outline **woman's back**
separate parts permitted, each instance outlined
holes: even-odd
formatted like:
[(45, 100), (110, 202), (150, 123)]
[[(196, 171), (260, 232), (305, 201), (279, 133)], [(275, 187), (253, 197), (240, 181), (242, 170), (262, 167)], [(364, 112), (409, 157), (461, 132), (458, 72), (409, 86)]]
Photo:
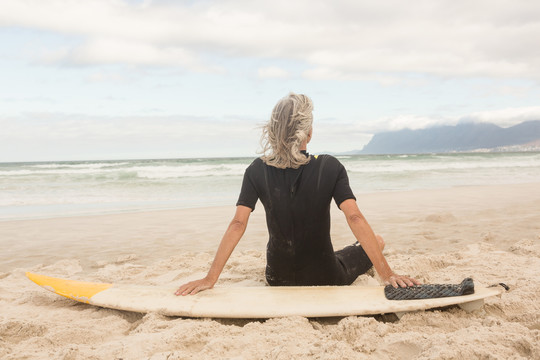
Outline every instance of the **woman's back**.
[[(328, 155), (316, 156), (311, 156), (309, 162), (296, 169), (289, 168), (281, 169), (267, 165), (260, 159), (256, 159), (246, 170), (240, 196), (237, 205), (243, 205), (254, 209), (256, 201), (260, 199), (265, 209), (269, 236), (267, 251), (267, 279), (270, 284), (291, 285), (321, 285), (335, 283), (336, 279), (334, 268), (335, 257), (330, 237), (330, 204), (333, 197), (338, 205), (344, 200), (355, 198), (349, 186), (346, 172), (342, 164), (334, 157)], [(330, 267), (323, 265), (330, 263)]]

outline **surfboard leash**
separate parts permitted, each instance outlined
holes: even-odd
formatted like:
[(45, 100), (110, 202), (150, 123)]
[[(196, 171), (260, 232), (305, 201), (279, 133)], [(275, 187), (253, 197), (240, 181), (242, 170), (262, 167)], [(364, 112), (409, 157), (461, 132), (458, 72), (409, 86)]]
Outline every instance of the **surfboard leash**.
[(498, 284), (494, 284), (487, 286), (490, 287), (495, 287), (500, 286), (504, 288), (506, 290), (504, 291), (509, 291), (510, 289), (511, 288), (504, 283), (496, 283)]

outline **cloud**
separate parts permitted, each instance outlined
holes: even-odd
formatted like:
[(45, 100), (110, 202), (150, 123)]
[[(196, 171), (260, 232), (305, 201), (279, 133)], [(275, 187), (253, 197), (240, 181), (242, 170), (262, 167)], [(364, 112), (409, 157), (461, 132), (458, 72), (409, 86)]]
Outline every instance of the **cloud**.
[(98, 38), (90, 41), (69, 51), (62, 53), (58, 53), (56, 58), (51, 56), (43, 59), (55, 63), (64, 63), (80, 65), (97, 65), (120, 64), (140, 65), (158, 67), (182, 67), (196, 72), (217, 73), (224, 72), (220, 66), (209, 64), (196, 53), (187, 49), (176, 46), (158, 46), (143, 42), (138, 42), (121, 39), (112, 39)]
[(259, 131), (253, 121), (232, 117), (226, 119), (220, 118), (185, 116), (140, 116), (120, 117), (57, 113), (28, 113), (23, 115), (11, 117), (0, 117), (0, 161), (22, 161), (84, 159), (101, 159), (137, 157), (147, 152), (147, 157), (172, 157), (233, 156), (254, 154), (258, 147)]
[(461, 121), (459, 117), (428, 116), (404, 114), (398, 116), (381, 118), (375, 123), (374, 132), (378, 132), (377, 130), (382, 124), (384, 131), (395, 131), (407, 128), (413, 130), (445, 125), (455, 125)]
[(101, 72), (96, 72), (89, 74), (86, 78), (87, 81), (91, 83), (112, 82), (118, 82), (120, 83), (130, 81), (127, 77), (118, 73), (109, 72), (105, 72), (99, 71)]
[(474, 112), (464, 118), (464, 120), (494, 123), (502, 127), (509, 127), (525, 121), (540, 120), (540, 106), (534, 106), (530, 107), (514, 107), (494, 110)]
[(0, 118), (0, 124), (4, 126), (1, 136), (5, 138), (20, 138), (39, 137), (55, 140), (81, 138), (107, 140), (126, 139), (130, 138), (134, 140), (146, 138), (164, 139), (164, 138), (183, 141), (190, 140), (214, 139), (231, 136), (240, 138), (257, 126), (252, 122), (247, 120), (232, 118), (222, 119), (200, 116), (115, 116), (95, 116), (79, 114), (51, 113), (27, 113), (21, 116)]
[(483, 111), (474, 112), (458, 116), (437, 116), (405, 114), (387, 117), (383, 117), (370, 121), (360, 122), (356, 125), (361, 127), (363, 133), (375, 133), (389, 131), (396, 131), (404, 129), (409, 129), (413, 130), (439, 126), (451, 126), (468, 122), (480, 122), (491, 123), (503, 127), (510, 127), (526, 121), (536, 120), (540, 120), (540, 107), (534, 106), (532, 107), (514, 107)]
[(273, 66), (268, 67), (260, 68), (258, 70), (258, 77), (261, 78), (265, 79), (272, 78), (288, 78), (290, 74), (285, 70), (281, 68)]
[(91, 64), (121, 63), (131, 65), (176, 66), (195, 71), (222, 71), (220, 64), (223, 58), (283, 59), (304, 63), (303, 76), (312, 79), (361, 79), (368, 74), (378, 74), (386, 81), (397, 81), (390, 74), (422, 73), (443, 77), (511, 77), (540, 79), (540, 54), (534, 51), (540, 29), (540, 3), (532, 1), (516, 3), (510, 0), (499, 0), (495, 7), (491, 1), (458, 2), (449, 0), (404, 2), (399, 0), (372, 1), (340, 0), (330, 2), (229, 0), (193, 2), (149, 1), (135, 4), (123, 1), (13, 0), (3, 0), (0, 16), (0, 26), (24, 27), (77, 36), (81, 39), (77, 45), (57, 52), (46, 60), (60, 63)]

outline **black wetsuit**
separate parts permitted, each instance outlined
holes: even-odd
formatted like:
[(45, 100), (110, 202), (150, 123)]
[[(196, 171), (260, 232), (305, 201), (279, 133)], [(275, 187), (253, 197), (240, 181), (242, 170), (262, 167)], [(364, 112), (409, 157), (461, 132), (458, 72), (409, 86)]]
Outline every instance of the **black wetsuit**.
[(254, 160), (245, 172), (241, 192), (237, 204), (253, 208), (259, 198), (265, 209), (269, 238), (267, 253), (266, 279), (269, 284), (277, 286), (344, 285), (350, 284), (361, 274), (366, 272), (372, 265), (361, 246), (357, 243), (334, 253), (330, 235), (330, 205), (333, 197), (338, 206), (346, 199), (356, 199), (350, 188), (345, 167), (335, 158), (328, 155), (311, 156), (309, 163), (297, 169), (288, 168), (282, 169), (267, 165), (259, 158)]

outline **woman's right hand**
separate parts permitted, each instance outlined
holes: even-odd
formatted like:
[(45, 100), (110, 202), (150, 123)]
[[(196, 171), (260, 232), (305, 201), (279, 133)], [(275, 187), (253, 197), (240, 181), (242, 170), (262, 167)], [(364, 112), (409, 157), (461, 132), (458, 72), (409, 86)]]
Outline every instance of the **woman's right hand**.
[(206, 277), (205, 278), (189, 282), (179, 287), (175, 294), (176, 296), (183, 295), (181, 296), (190, 295), (194, 295), (201, 291), (213, 288), (215, 281)]

